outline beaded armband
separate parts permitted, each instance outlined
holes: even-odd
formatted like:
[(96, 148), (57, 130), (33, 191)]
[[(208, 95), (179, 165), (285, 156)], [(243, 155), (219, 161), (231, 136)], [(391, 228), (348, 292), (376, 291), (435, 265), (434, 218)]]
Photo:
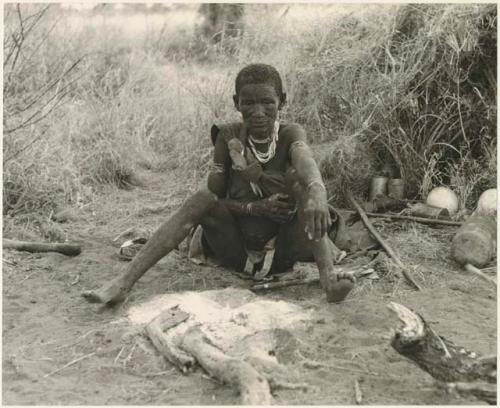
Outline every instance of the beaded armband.
[(313, 185), (318, 185), (323, 189), (326, 191), (326, 188), (322, 181), (318, 180), (314, 180), (310, 182), (309, 182), (307, 186), (307, 190), (309, 190), (312, 186)]
[(215, 163), (213, 163), (213, 162), (209, 164), (208, 173), (223, 173), (225, 172), (225, 168), (223, 164)]

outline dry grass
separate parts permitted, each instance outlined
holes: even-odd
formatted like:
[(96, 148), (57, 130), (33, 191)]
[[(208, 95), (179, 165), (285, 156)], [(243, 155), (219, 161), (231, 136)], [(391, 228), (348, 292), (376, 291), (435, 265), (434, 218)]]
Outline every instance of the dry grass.
[[(462, 206), (471, 206), (481, 191), (496, 184), (496, 73), (491, 46), (496, 44), (496, 13), (493, 5), (382, 6), (290, 5), (247, 5), (243, 35), (215, 44), (197, 37), (195, 8), (177, 9), (177, 17), (184, 15), (186, 24), (167, 27), (168, 15), (149, 15), (147, 30), (132, 29), (134, 17), (125, 16), (132, 30), (126, 31), (116, 15), (97, 12), (88, 17), (66, 15), (52, 6), (30, 33), (17, 63), (4, 65), (6, 83), (4, 113), (4, 214), (48, 214), (60, 205), (84, 205), (103, 192), (103, 184), (125, 188), (142, 183), (137, 174), (140, 167), (155, 171), (177, 171), (180, 185), (192, 187), (203, 181), (211, 155), (210, 124), (238, 119), (231, 102), (234, 76), (243, 65), (260, 60), (275, 65), (284, 77), (289, 102), (283, 113), (284, 120), (298, 121), (306, 127), (335, 205), (346, 205), (343, 192), (347, 187), (360, 197), (366, 193), (369, 179), (388, 158), (398, 166), (411, 195), (425, 194), (433, 186), (446, 182), (458, 192)], [(12, 5), (5, 13), (6, 34), (19, 33), (18, 9)], [(41, 11), (43, 5), (21, 5), (22, 17)], [(31, 115), (40, 120), (12, 131)]]

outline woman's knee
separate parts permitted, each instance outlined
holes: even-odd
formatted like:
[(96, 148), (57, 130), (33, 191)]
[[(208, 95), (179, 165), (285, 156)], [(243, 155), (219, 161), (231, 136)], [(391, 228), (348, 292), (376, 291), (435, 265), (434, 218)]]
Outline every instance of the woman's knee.
[(191, 200), (208, 209), (209, 208), (213, 207), (218, 201), (218, 199), (216, 195), (206, 188), (204, 188), (199, 190), (192, 195)]

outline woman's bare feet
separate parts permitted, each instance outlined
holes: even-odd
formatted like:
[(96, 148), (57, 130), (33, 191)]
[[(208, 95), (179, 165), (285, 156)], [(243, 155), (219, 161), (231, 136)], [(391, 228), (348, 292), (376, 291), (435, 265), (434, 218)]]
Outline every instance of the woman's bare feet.
[(126, 297), (130, 291), (132, 285), (127, 284), (122, 278), (117, 278), (106, 284), (97, 290), (91, 290), (82, 292), (82, 296), (91, 303), (114, 304), (123, 301)]
[(325, 290), (326, 294), (327, 302), (332, 303), (340, 302), (344, 300), (353, 288), (356, 281), (355, 277), (352, 273), (340, 271), (338, 272), (331, 272), (327, 274), (328, 275), (320, 279), (322, 288)]

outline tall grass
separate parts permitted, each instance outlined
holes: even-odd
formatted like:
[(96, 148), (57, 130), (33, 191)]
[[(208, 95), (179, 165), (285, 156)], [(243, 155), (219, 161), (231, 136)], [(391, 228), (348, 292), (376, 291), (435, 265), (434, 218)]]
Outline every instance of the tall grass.
[[(136, 175), (141, 167), (156, 171), (173, 171), (186, 181), (195, 182), (204, 179), (211, 156), (210, 125), (239, 119), (231, 103), (234, 77), (240, 68), (249, 63), (260, 61), (275, 65), (284, 77), (288, 100), (282, 119), (303, 123), (316, 152), (334, 204), (345, 205), (344, 190), (349, 189), (359, 196), (365, 195), (369, 180), (388, 161), (405, 180), (409, 197), (423, 196), (433, 186), (446, 183), (458, 191), (463, 206), (472, 206), (481, 190), (496, 185), (496, 8), (491, 5), (344, 5), (247, 5), (245, 9), (243, 34), (216, 42), (199, 36), (197, 8), (184, 6), (175, 10), (177, 19), (168, 14), (126, 15), (123, 20), (104, 9), (85, 16), (51, 7), (25, 41), (30, 53), (22, 53), (15, 68), (3, 73), (11, 76), (4, 91), (4, 214), (16, 215), (36, 212), (45, 214), (59, 205), (83, 205), (107, 183), (125, 189), (141, 182)], [(56, 96), (38, 115), (39, 121), (7, 133), (30, 116), (19, 108), (36, 99), (34, 110)], [(15, 5), (5, 8), (5, 41), (19, 30), (19, 20)], [(28, 16), (44, 5), (21, 5), (22, 16)], [(57, 84), (43, 95), (44, 89), (53, 82)], [(143, 31), (137, 27), (142, 20), (146, 25)], [(56, 100), (53, 110), (44, 115)], [(28, 54), (32, 61), (22, 60)], [(77, 66), (66, 72), (78, 60)]]

